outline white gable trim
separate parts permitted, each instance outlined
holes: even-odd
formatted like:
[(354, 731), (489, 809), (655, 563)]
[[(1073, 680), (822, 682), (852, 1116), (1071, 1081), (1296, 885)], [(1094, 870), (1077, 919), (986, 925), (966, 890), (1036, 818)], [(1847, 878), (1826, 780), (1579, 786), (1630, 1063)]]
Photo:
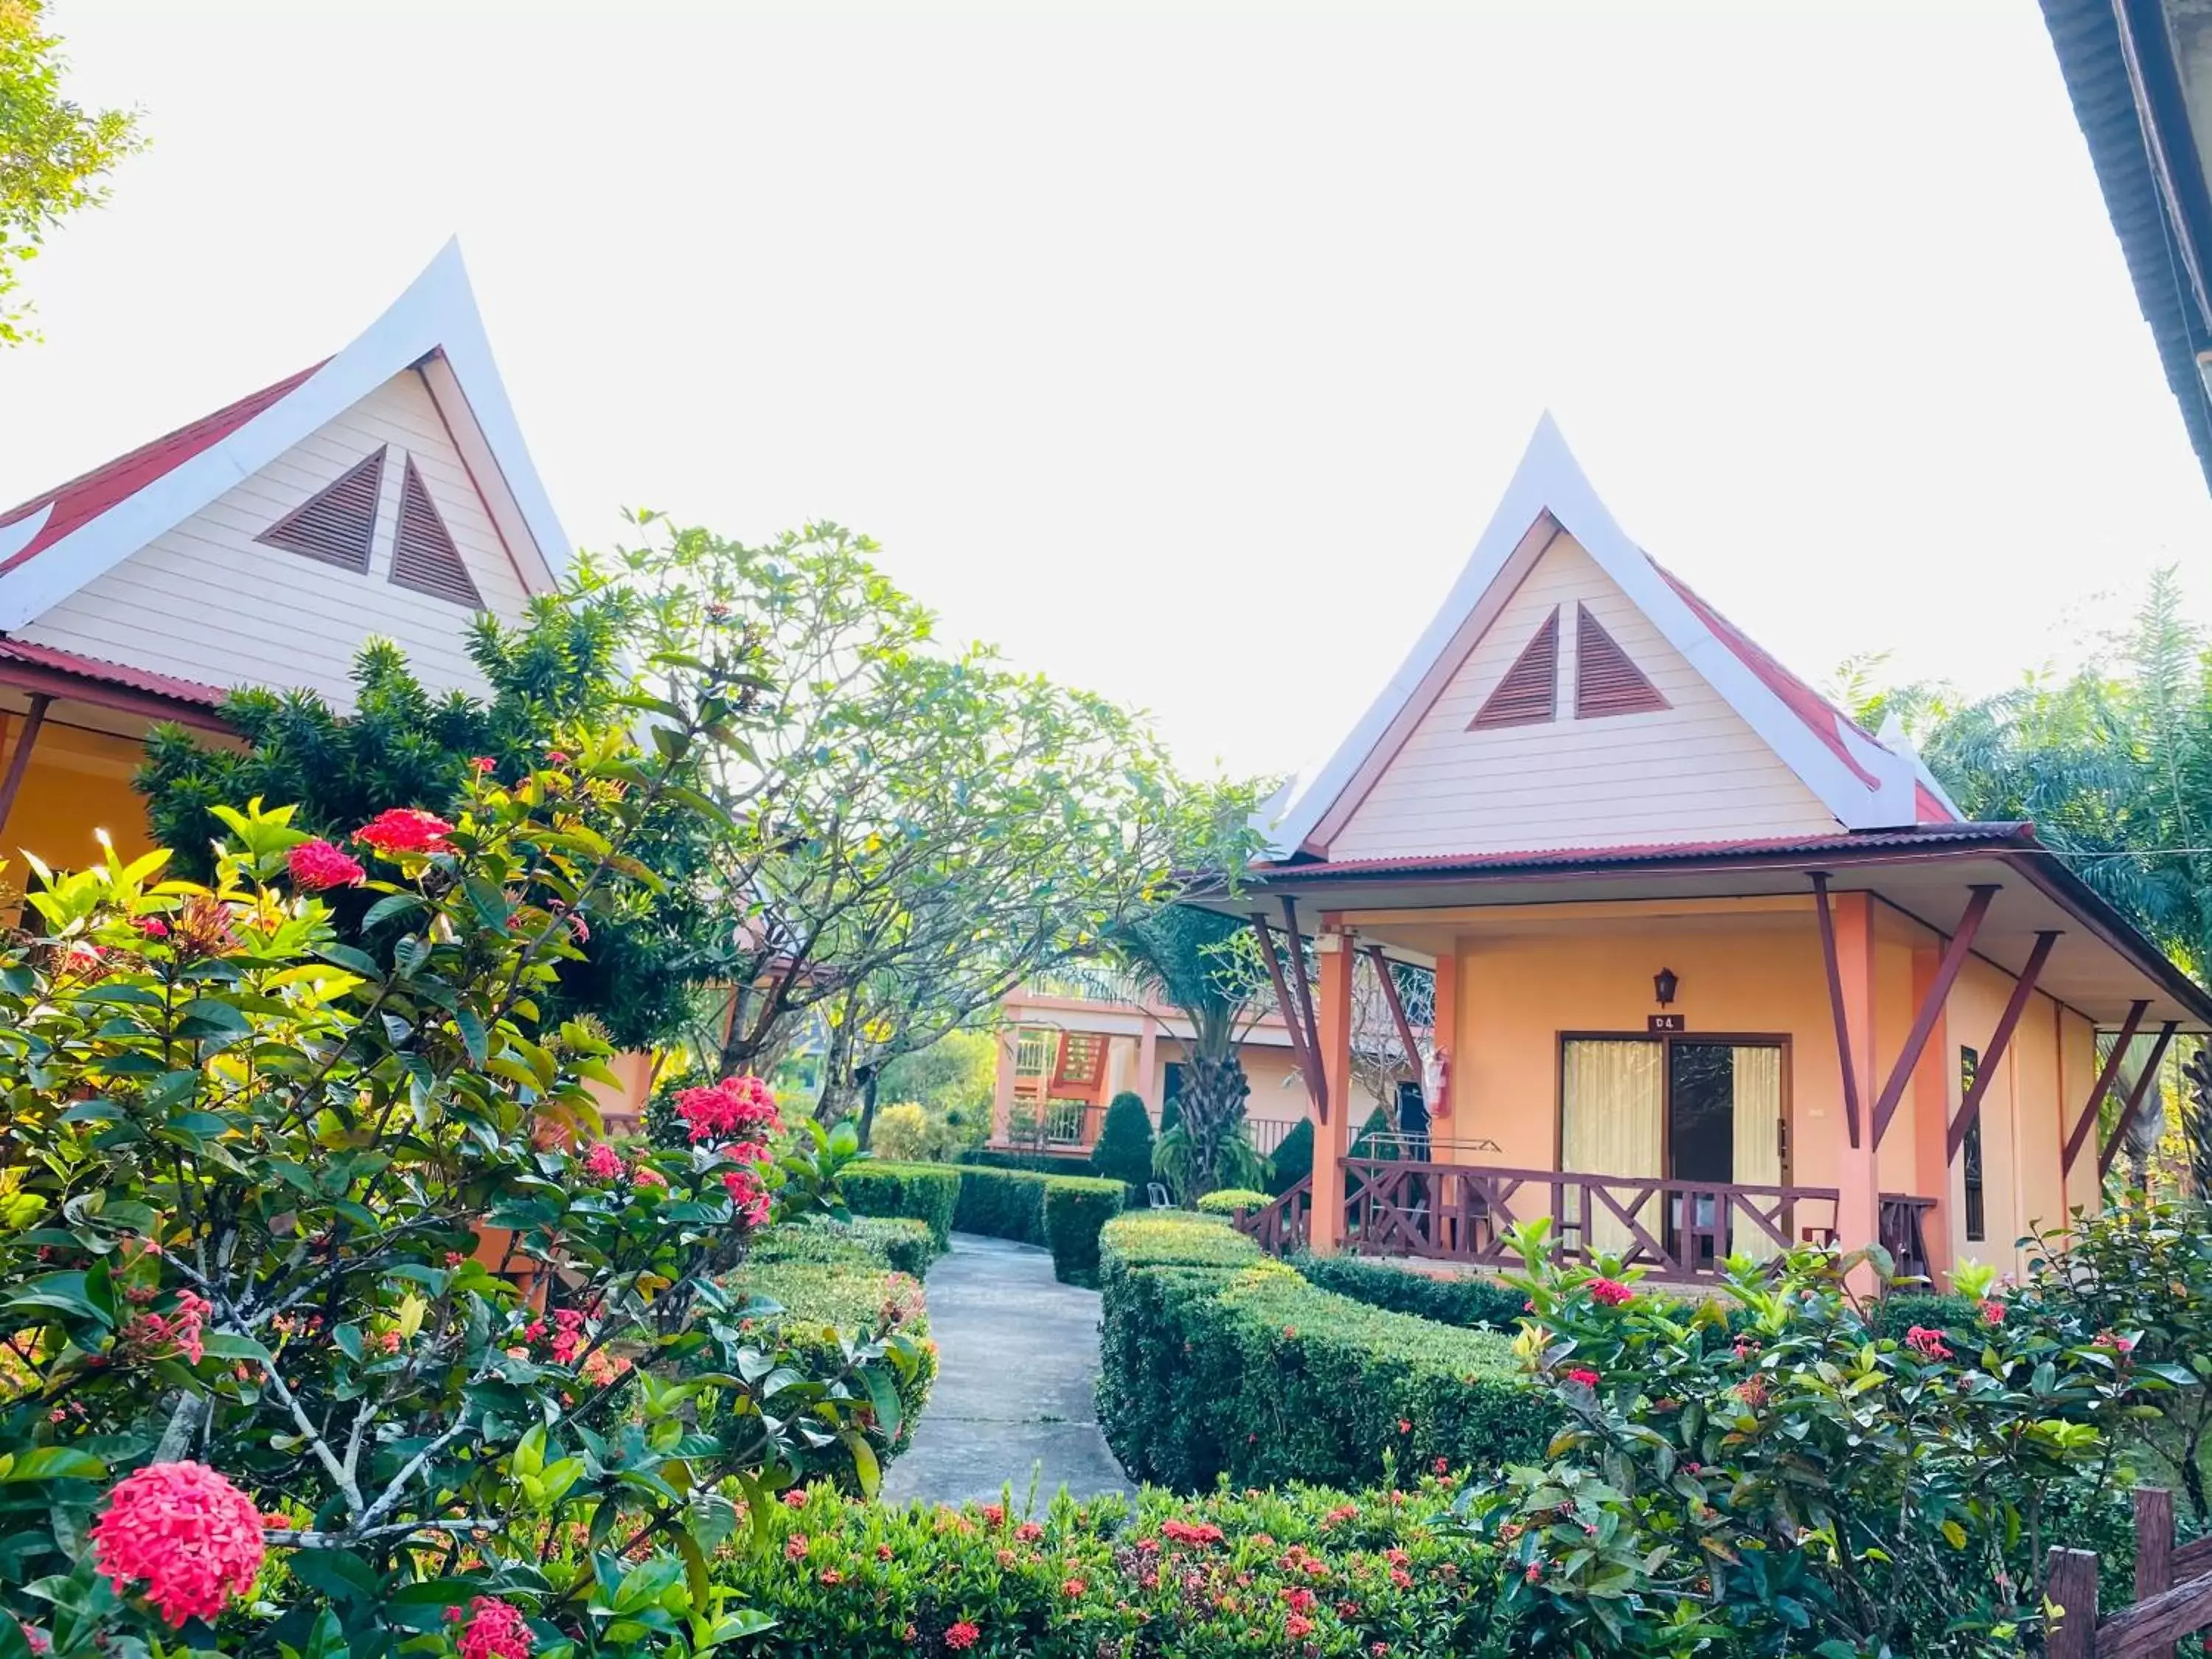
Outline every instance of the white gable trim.
[(1532, 530), (1547, 514), (1576, 540), (1675, 649), (1682, 654), (1847, 830), (1897, 827), (1915, 823), (1915, 764), (1838, 725), (1838, 737), (1879, 784), (1871, 789), (1685, 602), (1606, 510), (1548, 412), (1540, 419), (1503, 499), (1437, 614), (1349, 736), (1267, 832), (1278, 858), (1306, 848), (1325, 820), (1340, 819), (1358, 803), (1344, 799), (1366, 770), (1368, 785), (1380, 769), (1367, 766), (1377, 750), (1410, 729), (1434, 696), (1416, 698), (1425, 684), (1452, 669), (1444, 659)]
[[(208, 505), (389, 380), (435, 353), (444, 358), (465, 400), (459, 409), (440, 408), (457, 430), (473, 423), (496, 475), (478, 479), (496, 523), (526, 533), (529, 549), (511, 548), (529, 586), (552, 586), (565, 571), (570, 548), (526, 449), (495, 367), (456, 240), (448, 242), (403, 295), (358, 338), (289, 392), (220, 441), (88, 521), (0, 578), (0, 632), (21, 628)], [(40, 513), (0, 532), (0, 542), (45, 519)]]

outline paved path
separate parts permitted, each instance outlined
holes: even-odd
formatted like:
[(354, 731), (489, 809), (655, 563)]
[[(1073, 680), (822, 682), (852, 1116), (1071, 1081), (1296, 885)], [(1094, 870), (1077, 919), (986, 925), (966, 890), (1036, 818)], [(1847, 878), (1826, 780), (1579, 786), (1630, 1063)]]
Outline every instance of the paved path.
[(1098, 1366), (1099, 1295), (1055, 1281), (1049, 1253), (1041, 1249), (956, 1233), (950, 1253), (932, 1267), (926, 1285), (931, 1331), (940, 1349), (940, 1372), (910, 1449), (885, 1474), (884, 1498), (948, 1502), (994, 1498), (1010, 1483), (1019, 1503), (1036, 1470), (1040, 1505), (1062, 1484), (1078, 1497), (1131, 1488), (1097, 1427), (1094, 1392)]

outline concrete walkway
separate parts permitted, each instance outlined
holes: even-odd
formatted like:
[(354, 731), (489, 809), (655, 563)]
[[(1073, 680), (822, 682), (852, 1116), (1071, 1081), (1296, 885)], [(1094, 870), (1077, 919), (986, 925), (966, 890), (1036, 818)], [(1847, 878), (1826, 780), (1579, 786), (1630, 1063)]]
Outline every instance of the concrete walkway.
[(1009, 1483), (1021, 1503), (1035, 1470), (1040, 1505), (1061, 1485), (1079, 1497), (1132, 1488), (1097, 1427), (1094, 1391), (1098, 1369), (1099, 1295), (1056, 1282), (1045, 1249), (956, 1233), (950, 1253), (932, 1267), (926, 1285), (931, 1331), (940, 1349), (940, 1372), (909, 1449), (886, 1473), (882, 1495), (887, 1499), (955, 1503), (995, 1498)]

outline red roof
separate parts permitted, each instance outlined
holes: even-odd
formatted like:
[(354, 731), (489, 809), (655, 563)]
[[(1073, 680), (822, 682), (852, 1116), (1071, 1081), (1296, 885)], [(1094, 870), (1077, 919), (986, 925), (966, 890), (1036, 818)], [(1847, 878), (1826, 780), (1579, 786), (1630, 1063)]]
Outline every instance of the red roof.
[(14, 523), (51, 503), (52, 513), (29, 542), (0, 564), (0, 574), (15, 568), (54, 543), (227, 437), (298, 386), (323, 365), (319, 362), (126, 453), (0, 514), (0, 527)]
[(0, 636), (0, 658), (85, 678), (161, 697), (209, 707), (216, 706), (228, 694), (226, 688), (142, 670), (104, 659), (92, 657), (30, 641)]
[(1430, 854), (1254, 865), (1251, 874), (1261, 880), (1546, 868), (1561, 866), (1607, 866), (1747, 856), (1826, 856), (1871, 850), (1902, 850), (1918, 847), (2033, 842), (2032, 827), (2021, 822), (1948, 823), (1825, 836), (1653, 843), (1475, 854)]

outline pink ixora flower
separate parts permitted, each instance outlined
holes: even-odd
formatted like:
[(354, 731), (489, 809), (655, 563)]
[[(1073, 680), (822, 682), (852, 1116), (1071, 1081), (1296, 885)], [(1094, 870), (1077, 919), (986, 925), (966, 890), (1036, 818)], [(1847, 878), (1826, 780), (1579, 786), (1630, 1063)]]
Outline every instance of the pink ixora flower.
[(949, 1650), (963, 1650), (973, 1646), (981, 1637), (980, 1626), (963, 1619), (950, 1626), (945, 1634), (945, 1644)]
[(678, 1117), (686, 1125), (690, 1145), (752, 1139), (780, 1125), (780, 1115), (772, 1092), (763, 1080), (751, 1075), (728, 1078), (713, 1085), (680, 1091), (674, 1098)]
[(633, 1186), (638, 1188), (658, 1188), (665, 1189), (668, 1184), (665, 1176), (651, 1165), (641, 1163), (633, 1170), (631, 1176)]
[(1601, 1278), (1591, 1281), (1588, 1287), (1592, 1298), (1606, 1306), (1620, 1306), (1632, 1299), (1635, 1293), (1629, 1285), (1613, 1279)]
[(757, 1176), (750, 1169), (728, 1170), (721, 1176), (721, 1181), (736, 1209), (737, 1216), (749, 1225), (757, 1227), (764, 1224), (769, 1218), (770, 1207), (769, 1194)]
[(1942, 1331), (1916, 1325), (1910, 1328), (1905, 1338), (1905, 1345), (1923, 1358), (1932, 1360), (1946, 1359), (1952, 1357), (1952, 1352), (1946, 1344)]
[(1582, 1385), (1594, 1389), (1601, 1380), (1600, 1373), (1588, 1367), (1576, 1367), (1569, 1370), (1564, 1374), (1566, 1381)]
[(102, 1515), (91, 1528), (95, 1566), (119, 1594), (137, 1583), (167, 1623), (179, 1627), (189, 1617), (213, 1620), (230, 1598), (250, 1589), (264, 1559), (263, 1518), (250, 1498), (216, 1471), (196, 1462), (150, 1464), (118, 1481)]
[(594, 1142), (583, 1160), (583, 1170), (593, 1181), (611, 1182), (623, 1178), (628, 1167), (620, 1154), (608, 1142)]
[(496, 762), (491, 756), (479, 756), (471, 758), (469, 764), (479, 775), (488, 775), (495, 769)]
[(296, 844), (287, 854), (287, 866), (295, 884), (307, 892), (362, 884), (368, 873), (362, 865), (327, 841), (317, 838)]
[(390, 808), (355, 832), (355, 839), (387, 855), (424, 854), (442, 850), (453, 826), (430, 812), (415, 808)]
[(456, 1645), (461, 1659), (527, 1659), (532, 1646), (532, 1634), (523, 1613), (513, 1605), (497, 1598), (479, 1595), (469, 1601), (466, 1619), (458, 1634)]
[(1980, 1316), (1984, 1324), (1996, 1326), (2003, 1323), (2007, 1316), (2007, 1308), (2003, 1302), (1992, 1298), (1984, 1300), (1980, 1306)]

